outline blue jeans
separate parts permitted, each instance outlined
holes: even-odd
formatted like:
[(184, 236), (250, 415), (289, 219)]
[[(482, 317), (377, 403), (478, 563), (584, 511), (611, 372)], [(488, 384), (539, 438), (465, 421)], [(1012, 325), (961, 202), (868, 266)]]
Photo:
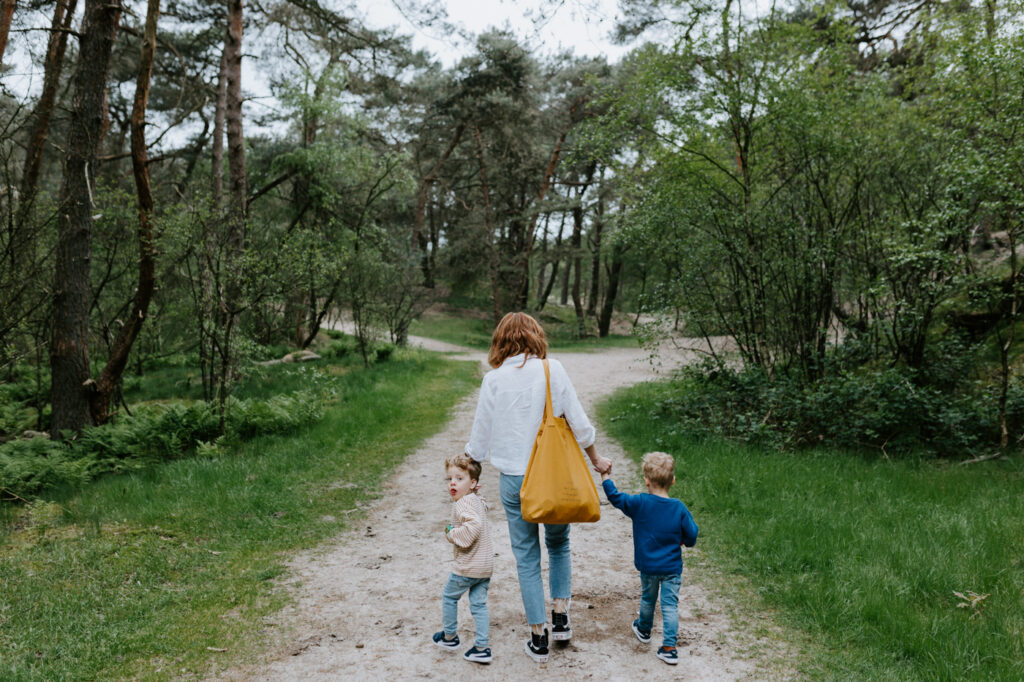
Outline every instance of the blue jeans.
[[(539, 536), (539, 525), (522, 520), (520, 493), (524, 476), (500, 475), (500, 496), (506, 515), (513, 554), (516, 560), (521, 595), (528, 624), (534, 625), (547, 623), (545, 594), (541, 572), (541, 554)], [(571, 564), (569, 530), (569, 524), (544, 524), (544, 537), (549, 559), (549, 584), (550, 594), (553, 599), (571, 598)]]
[(662, 646), (669, 647), (676, 647), (678, 628), (678, 595), (681, 583), (681, 574), (663, 575), (646, 574), (641, 572), (640, 575), (642, 588), (638, 624), (639, 629), (648, 632), (652, 630), (655, 607), (658, 598), (660, 586), (661, 606), (663, 622), (663, 639)]
[(489, 644), (489, 615), (487, 601), (490, 578), (470, 578), (451, 573), (443, 591), (442, 600), (443, 610), (443, 626), (446, 639), (450, 639), (457, 634), (457, 607), (459, 598), (468, 591), (470, 611), (474, 620), (476, 633), (475, 638), (475, 646), (479, 648), (486, 648)]

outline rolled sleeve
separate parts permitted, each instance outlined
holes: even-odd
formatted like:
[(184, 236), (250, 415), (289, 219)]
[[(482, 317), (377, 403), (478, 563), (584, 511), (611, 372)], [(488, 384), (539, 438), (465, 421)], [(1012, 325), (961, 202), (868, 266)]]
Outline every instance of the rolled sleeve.
[(558, 367), (560, 376), (558, 381), (560, 385), (559, 397), (564, 416), (571, 428), (575, 437), (581, 448), (586, 448), (594, 444), (596, 437), (596, 431), (586, 414), (579, 400), (575, 390), (564, 369), (559, 362)]

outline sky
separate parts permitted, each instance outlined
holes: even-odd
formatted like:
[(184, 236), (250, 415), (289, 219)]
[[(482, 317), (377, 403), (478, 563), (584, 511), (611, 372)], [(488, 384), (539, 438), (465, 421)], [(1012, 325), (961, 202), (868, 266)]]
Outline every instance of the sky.
[(627, 47), (614, 45), (608, 37), (614, 29), (617, 12), (617, 0), (446, 0), (442, 3), (447, 11), (449, 22), (462, 30), (453, 34), (438, 26), (426, 27), (416, 25), (402, 11), (407, 4), (406, 0), (378, 0), (374, 2), (358, 2), (364, 9), (366, 20), (373, 27), (397, 27), (399, 32), (411, 36), (414, 46), (434, 54), (445, 67), (451, 66), (473, 49), (472, 37), (491, 28), (509, 28), (542, 56), (570, 49), (579, 56), (606, 56), (610, 62), (615, 62), (628, 51)]
[[(368, 26), (375, 28), (392, 27), (411, 38), (414, 47), (431, 53), (446, 67), (451, 67), (473, 50), (475, 36), (491, 28), (506, 28), (512, 31), (526, 47), (541, 57), (569, 50), (579, 56), (605, 56), (609, 62), (617, 62), (630, 48), (613, 44), (609, 37), (614, 29), (618, 11), (617, 0), (440, 0), (350, 0), (339, 2), (324, 0), (325, 5), (360, 13)], [(3, 76), (4, 87), (17, 94), (37, 94), (42, 84), (42, 52), (45, 48), (45, 34), (33, 32), (12, 37), (3, 63), (10, 68)], [(262, 107), (274, 107), (264, 63), (243, 59), (243, 87), (250, 99), (246, 105), (248, 112), (259, 114)], [(429, 6), (443, 5), (447, 16), (447, 24), (423, 25), (414, 19), (412, 8), (417, 3)], [(48, 11), (19, 7), (18, 24), (45, 27), (50, 24)], [(167, 138), (172, 143), (185, 133)], [(260, 50), (253, 48), (247, 53), (251, 56)]]

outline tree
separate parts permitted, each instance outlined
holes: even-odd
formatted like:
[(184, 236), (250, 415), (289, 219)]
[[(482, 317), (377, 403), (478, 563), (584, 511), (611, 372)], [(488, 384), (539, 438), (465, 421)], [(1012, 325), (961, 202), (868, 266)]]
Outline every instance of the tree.
[(79, 59), (74, 78), (75, 88), (61, 194), (62, 213), (59, 223), (54, 289), (54, 318), (50, 349), (52, 383), (51, 398), (52, 409), (51, 428), (55, 435), (69, 431), (77, 432), (94, 421), (90, 407), (95, 384), (90, 375), (88, 344), (89, 330), (91, 233), (92, 229), (92, 186), (97, 170), (100, 145), (103, 140), (106, 81), (121, 8), (120, 0), (87, 0), (80, 41)]
[(6, 47), (13, 14), (16, 4), (16, 0), (0, 0), (0, 66), (2, 66), (3, 57)]
[(154, 200), (151, 187), (145, 133), (145, 118), (156, 45), (160, 0), (148, 0), (137, 82), (131, 118), (131, 143), (133, 172), (137, 192), (139, 225), (137, 234), (139, 246), (138, 281), (131, 310), (111, 347), (106, 364), (100, 374), (92, 401), (91, 411), (94, 423), (104, 423), (108, 418), (111, 398), (119, 385), (133, 345), (139, 334), (146, 319), (155, 286), (155, 233), (153, 222)]

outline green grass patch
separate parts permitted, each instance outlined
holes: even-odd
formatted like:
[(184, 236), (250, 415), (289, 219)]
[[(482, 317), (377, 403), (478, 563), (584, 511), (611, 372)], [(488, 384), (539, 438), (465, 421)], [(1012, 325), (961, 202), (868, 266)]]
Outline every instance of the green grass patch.
[[(481, 317), (479, 313), (467, 311), (456, 311), (449, 313), (433, 313), (425, 315), (411, 324), (410, 331), (412, 335), (425, 337), (480, 350), (488, 350), (495, 325), (490, 317)], [(552, 307), (536, 316), (544, 328), (550, 347), (553, 351), (572, 352), (595, 351), (611, 347), (624, 347), (635, 348), (639, 346), (639, 340), (632, 335), (612, 334), (604, 338), (597, 338), (595, 330), (590, 330), (591, 335), (581, 339), (576, 338), (576, 321), (573, 309)]]
[[(720, 441), (699, 442), (673, 431), (665, 421), (652, 416), (652, 407), (667, 389), (663, 384), (643, 384), (619, 393), (599, 408), (599, 418), (636, 459), (649, 450), (665, 450), (677, 456), (677, 482), (672, 492), (688, 505), (701, 528), (700, 543), (711, 561), (728, 572), (744, 576), (784, 621), (809, 633), (823, 647), (807, 671), (813, 678), (892, 680), (1024, 680), (1024, 515), (1024, 463), (1019, 457), (962, 467), (927, 460), (899, 461), (865, 458), (838, 452), (778, 453)], [(989, 595), (974, 607), (953, 593)]]
[[(0, 517), (0, 659), (0, 678), (10, 680), (196, 677), (259, 650), (261, 619), (281, 607), (285, 596), (272, 588), (288, 557), (346, 529), (358, 501), (373, 498), (391, 469), (447, 419), (452, 406), (478, 383), (476, 365), (404, 350), (368, 369), (344, 368), (330, 375), (340, 397), (317, 423), (286, 435), (260, 436), (225, 452), (164, 463), (124, 475), (108, 476), (69, 496), (52, 496), (15, 510), (8, 505)], [(252, 393), (287, 391), (301, 381), (301, 367), (274, 371), (271, 381), (246, 389)]]

